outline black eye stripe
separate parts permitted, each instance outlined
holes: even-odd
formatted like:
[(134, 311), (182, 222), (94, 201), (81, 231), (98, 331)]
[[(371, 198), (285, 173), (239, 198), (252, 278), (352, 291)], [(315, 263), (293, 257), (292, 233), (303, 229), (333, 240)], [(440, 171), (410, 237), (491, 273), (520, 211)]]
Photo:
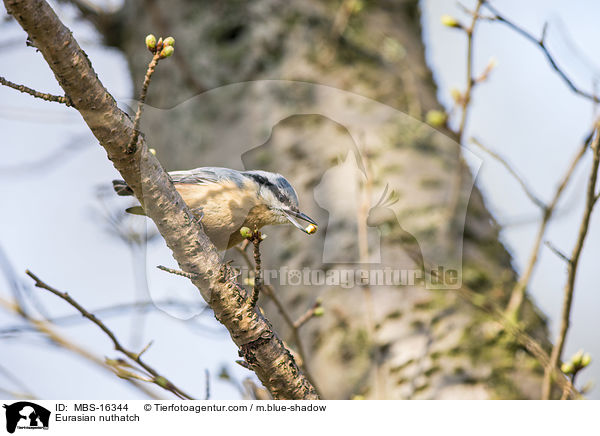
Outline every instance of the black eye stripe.
[(246, 174), (251, 178), (257, 182), (258, 184), (263, 186), (270, 190), (277, 199), (281, 202), (289, 206), (291, 205), (288, 197), (284, 195), (278, 187), (263, 176), (256, 174)]

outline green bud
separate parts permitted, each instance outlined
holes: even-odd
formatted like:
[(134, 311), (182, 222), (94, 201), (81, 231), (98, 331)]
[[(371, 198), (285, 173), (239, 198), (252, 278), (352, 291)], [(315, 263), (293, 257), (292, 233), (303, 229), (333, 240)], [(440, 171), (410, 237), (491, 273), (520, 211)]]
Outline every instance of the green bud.
[(436, 127), (440, 127), (444, 125), (447, 119), (447, 116), (445, 112), (438, 110), (429, 110), (426, 115), (426, 122), (432, 126)]
[(172, 37), (170, 36), (165, 39), (164, 38), (163, 44), (165, 47), (168, 46), (174, 47), (175, 41), (176, 40)]
[(584, 354), (583, 350), (580, 350), (572, 356), (571, 360), (572, 364), (576, 367), (581, 367), (582, 365), (582, 361)]
[(323, 316), (325, 311), (323, 307), (316, 307), (313, 312), (313, 316), (318, 317)]
[(241, 227), (240, 229), (240, 233), (242, 237), (247, 238), (251, 238), (253, 234), (249, 227)]
[(566, 374), (572, 374), (574, 371), (574, 366), (572, 362), (566, 362), (561, 365), (561, 371)]
[(161, 376), (159, 376), (154, 379), (155, 383), (164, 388), (166, 388), (168, 385), (168, 380)]
[(155, 47), (156, 49), (157, 42), (156, 37), (152, 34), (150, 34), (146, 36), (145, 41), (147, 47), (150, 51), (154, 51)]
[(452, 87), (450, 91), (450, 93), (454, 101), (458, 103), (459, 102), (463, 99), (463, 96), (460, 90), (455, 87)]
[(218, 377), (223, 380), (230, 380), (231, 378), (231, 377), (226, 367), (222, 367)]
[(161, 59), (162, 58), (166, 58), (172, 56), (174, 52), (174, 48), (171, 46), (165, 46), (162, 50), (160, 54)]
[(584, 367), (588, 366), (591, 362), (592, 361), (591, 356), (589, 353), (585, 353), (582, 358), (581, 365), (583, 367)]
[(441, 18), (441, 23), (446, 26), (450, 27), (461, 28), (462, 26), (457, 20), (457, 19), (449, 15), (443, 15)]

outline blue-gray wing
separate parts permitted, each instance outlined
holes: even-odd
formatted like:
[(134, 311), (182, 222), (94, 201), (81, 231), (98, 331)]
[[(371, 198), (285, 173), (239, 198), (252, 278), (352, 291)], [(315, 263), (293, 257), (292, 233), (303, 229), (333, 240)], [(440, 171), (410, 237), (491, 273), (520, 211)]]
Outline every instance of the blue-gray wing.
[(218, 167), (203, 167), (184, 171), (174, 171), (168, 173), (174, 183), (195, 184), (202, 184), (221, 183), (227, 181), (231, 181), (237, 184), (239, 187), (243, 187), (244, 177), (239, 171), (226, 168)]

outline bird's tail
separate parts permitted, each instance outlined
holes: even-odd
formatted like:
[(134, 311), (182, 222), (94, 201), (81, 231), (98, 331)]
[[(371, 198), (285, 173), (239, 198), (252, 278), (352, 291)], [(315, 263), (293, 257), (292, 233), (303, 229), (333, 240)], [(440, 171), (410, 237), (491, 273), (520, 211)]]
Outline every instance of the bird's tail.
[(128, 186), (126, 182), (122, 180), (113, 180), (112, 182), (115, 192), (120, 196), (131, 196), (134, 194), (133, 193), (132, 189)]
[[(132, 189), (128, 186), (126, 182), (122, 180), (112, 180), (113, 186), (116, 193), (120, 196), (134, 196)], [(138, 215), (145, 215), (145, 212), (142, 206), (134, 206), (124, 210), (128, 213)]]

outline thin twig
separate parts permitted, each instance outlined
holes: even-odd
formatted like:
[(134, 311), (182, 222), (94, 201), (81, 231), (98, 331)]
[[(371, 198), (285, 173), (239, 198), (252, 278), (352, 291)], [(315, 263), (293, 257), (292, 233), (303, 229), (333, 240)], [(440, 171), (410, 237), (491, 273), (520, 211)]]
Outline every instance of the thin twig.
[(165, 389), (171, 392), (180, 398), (194, 399), (188, 395), (144, 362), (142, 360), (139, 353), (132, 352), (123, 347), (114, 334), (106, 325), (93, 314), (89, 312), (84, 308), (67, 293), (58, 290), (48, 285), (42, 281), (31, 271), (27, 270), (26, 274), (34, 280), (36, 287), (44, 289), (59, 297), (68, 303), (76, 309), (86, 318), (98, 326), (110, 339), (113, 343), (115, 349), (128, 357), (139, 365), (150, 374), (153, 375), (152, 382)]
[(208, 369), (205, 369), (205, 398), (203, 399), (207, 400), (210, 399), (210, 373)]
[(4, 375), (4, 377), (13, 383), (20, 391), (20, 392), (14, 394), (20, 394), (12, 396), (19, 396), (24, 398), (26, 397), (31, 399), (35, 399), (36, 397), (31, 389), (24, 384), (21, 380), (10, 371), (6, 368), (0, 364), (0, 374)]
[[(560, 399), (563, 400), (568, 400), (569, 398), (569, 393), (568, 389), (563, 388), (562, 394)], [(577, 372), (571, 374), (570, 379), (571, 385), (575, 386), (575, 379), (577, 375)]]
[(502, 310), (491, 300), (484, 295), (476, 292), (467, 287), (463, 286), (458, 292), (459, 295), (471, 304), (492, 316), (502, 327), (507, 332), (531, 354), (540, 364), (544, 368), (554, 375), (559, 386), (564, 390), (568, 391), (570, 397), (578, 399), (581, 395), (574, 387), (557, 366), (552, 366), (549, 356), (541, 345), (532, 337), (523, 330), (515, 323), (506, 317)]
[[(496, 322), (534, 357), (540, 364), (546, 370), (555, 376), (557, 382), (562, 389), (568, 391), (571, 398), (579, 398), (581, 395), (574, 387), (566, 377), (564, 373), (555, 365), (551, 365), (550, 358), (542, 346), (532, 337), (528, 334), (515, 322), (507, 317), (503, 310), (492, 300), (484, 294), (475, 291), (463, 283), (461, 288), (457, 292), (459, 296), (474, 306), (490, 315)], [(437, 271), (428, 265), (424, 265), (424, 269), (425, 275), (437, 280), (439, 279)], [(408, 253), (415, 263), (419, 261), (413, 254)], [(489, 292), (492, 294), (495, 292), (492, 288)]]
[[(103, 369), (107, 369), (114, 373), (114, 369), (109, 366), (104, 360), (82, 347), (67, 339), (58, 333), (50, 326), (49, 322), (36, 319), (31, 317), (20, 307), (18, 302), (10, 302), (0, 298), (0, 306), (21, 317), (30, 324), (34, 329), (47, 337), (53, 345), (57, 346), (87, 360), (95, 364)], [(140, 383), (136, 380), (127, 378), (126, 381), (149, 397), (155, 399), (163, 399), (145, 385)]]
[(510, 299), (506, 309), (506, 313), (509, 318), (518, 319), (518, 315), (525, 295), (525, 291), (530, 281), (537, 262), (541, 244), (548, 225), (555, 213), (558, 202), (561, 197), (564, 190), (574, 174), (575, 170), (585, 153), (593, 135), (593, 131), (585, 140), (580, 148), (575, 155), (559, 184), (550, 203), (543, 209), (543, 213), (542, 220), (538, 229), (525, 271), (511, 293)]
[(0, 393), (12, 398), (19, 399), (23, 399), (34, 400), (38, 399), (37, 397), (26, 392), (20, 392), (11, 390), (1, 387), (0, 388)]
[(64, 104), (69, 107), (73, 106), (71, 101), (68, 97), (64, 96), (58, 96), (46, 93), (40, 92), (28, 87), (14, 83), (0, 76), (0, 84), (30, 95), (36, 98), (42, 99), (42, 100)]
[(536, 37), (521, 27), (517, 25), (500, 14), (497, 9), (496, 9), (487, 2), (485, 2), (485, 7), (495, 15), (495, 20), (504, 24), (540, 48), (551, 66), (558, 74), (561, 78), (573, 92), (581, 96), (594, 102), (600, 102), (600, 99), (596, 96), (577, 87), (573, 81), (558, 65), (556, 61), (549, 51), (545, 41), (545, 37), (547, 25), (544, 25), (541, 38)]
[(528, 185), (519, 175), (516, 171), (507, 160), (497, 153), (482, 144), (479, 140), (475, 138), (471, 138), (471, 142), (484, 151), (499, 162), (515, 179), (519, 184), (529, 199), (537, 206), (543, 210), (547, 208), (543, 201), (539, 199), (539, 197), (535, 195)]
[(261, 253), (260, 255), (260, 244), (262, 241), (262, 234), (258, 231), (254, 231), (251, 240), (254, 249), (253, 251), (255, 268), (254, 277), (254, 284), (251, 298), (250, 303), (251, 307), (255, 307), (258, 301), (259, 295), (263, 285), (262, 282)]
[(544, 244), (545, 245), (555, 254), (561, 259), (567, 263), (571, 263), (571, 259), (561, 251), (549, 241), (545, 241)]
[(162, 265), (158, 265), (157, 268), (161, 270), (169, 273), (187, 278), (191, 280), (197, 278), (197, 274), (187, 272), (170, 268)]
[(471, 142), (480, 148), (502, 164), (512, 177), (513, 176), (520, 185), (527, 196), (542, 212), (542, 220), (538, 228), (533, 246), (524, 272), (513, 289), (506, 310), (507, 317), (516, 321), (524, 299), (525, 291), (530, 281), (538, 259), (540, 249), (547, 226), (551, 219), (554, 215), (558, 202), (568, 183), (571, 179), (578, 164), (584, 156), (593, 135), (593, 131), (583, 142), (557, 187), (552, 200), (547, 205), (534, 194), (525, 181), (521, 178), (508, 161), (498, 154), (485, 146), (475, 138), (471, 138)]
[[(166, 299), (167, 300), (147, 301), (118, 304), (111, 306), (104, 307), (91, 311), (97, 315), (103, 314), (110, 316), (125, 314), (131, 309), (138, 308), (146, 311), (154, 309), (158, 307), (169, 307), (187, 309), (195, 306), (189, 302)], [(56, 325), (66, 323), (82, 321), (80, 314), (70, 314), (68, 315), (46, 318), (46, 322)], [(30, 325), (11, 326), (0, 328), (0, 336), (13, 334), (31, 330), (38, 330)], [(206, 304), (197, 304), (198, 309), (202, 311), (208, 310)]]
[[(478, 0), (477, 4), (473, 12), (471, 22), (468, 28), (463, 28), (467, 36), (466, 76), (466, 88), (460, 99), (457, 103), (461, 109), (461, 116), (458, 129), (456, 133), (458, 143), (462, 145), (463, 137), (465, 132), (473, 89), (477, 82), (473, 76), (473, 61), (474, 53), (473, 46), (474, 34), (477, 23), (480, 17), (479, 11), (485, 0)], [(460, 147), (457, 148), (457, 167), (453, 189), (447, 210), (447, 217), (446, 222), (448, 223), (446, 231), (450, 234), (455, 231), (456, 218), (457, 212), (461, 204), (461, 195), (464, 176), (461, 158)]]
[(479, 12), (485, 0), (478, 0), (477, 4), (473, 13), (471, 23), (469, 27), (465, 29), (467, 36), (467, 57), (466, 70), (467, 84), (466, 89), (462, 96), (460, 104), (462, 111), (457, 134), (459, 143), (462, 143), (467, 121), (469, 105), (471, 99), (473, 88), (476, 82), (473, 76), (473, 56), (474, 52), (473, 47), (474, 32), (480, 16)]
[[(556, 367), (560, 361), (570, 323), (571, 310), (577, 270), (580, 257), (587, 234), (591, 215), (596, 202), (596, 187), (598, 175), (598, 170), (600, 162), (600, 127), (597, 127), (591, 148), (593, 152), (593, 162), (588, 182), (585, 207), (581, 222), (577, 239), (567, 267), (568, 271), (568, 275), (564, 290), (564, 296), (559, 333), (551, 354), (550, 361), (550, 367)], [(551, 372), (548, 370), (545, 371), (542, 393), (542, 399), (550, 399), (552, 383)]]
[(152, 340), (150, 341), (149, 341), (147, 345), (137, 354), (138, 358), (142, 356), (152, 345), (154, 341)]
[(160, 50), (157, 50), (150, 62), (147, 69), (144, 80), (134, 120), (133, 130), (134, 132), (130, 142), (127, 148), (127, 153), (134, 153), (137, 148), (137, 143), (139, 136), (139, 127), (143, 109), (149, 85), (151, 81), (152, 74), (153, 74), (157, 65), (161, 58)]
[(307, 322), (315, 316), (316, 310), (320, 308), (321, 306), (321, 302), (322, 301), (318, 300), (303, 314), (294, 322), (294, 328), (299, 329)]
[[(167, 18), (169, 16), (168, 9), (168, 4), (153, 0), (144, 0), (142, 7), (149, 12), (153, 26), (159, 32), (164, 35), (168, 35), (173, 34), (171, 26)], [(176, 50), (173, 56), (176, 67), (178, 68), (187, 86), (197, 95), (206, 91), (207, 89), (201, 82), (198, 75), (194, 71), (188, 60), (187, 54), (180, 50)]]

